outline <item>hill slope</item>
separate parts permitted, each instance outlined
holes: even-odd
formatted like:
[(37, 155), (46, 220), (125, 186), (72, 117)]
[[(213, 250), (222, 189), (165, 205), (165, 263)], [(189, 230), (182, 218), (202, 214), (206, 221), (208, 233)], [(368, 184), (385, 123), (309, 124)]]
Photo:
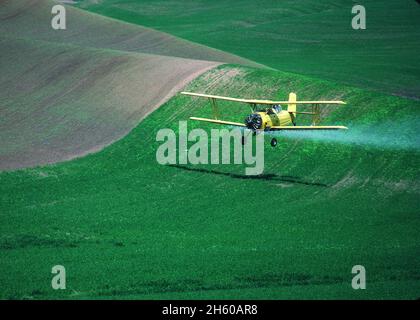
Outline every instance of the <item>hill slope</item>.
[(185, 58), (233, 63), (255, 66), (259, 65), (246, 59), (214, 49), (177, 38), (168, 34), (144, 27), (122, 22), (99, 15), (90, 13), (70, 6), (66, 6), (66, 30), (54, 30), (51, 26), (52, 15), (51, 8), (58, 3), (51, 0), (5, 0), (0, 7), (0, 30), (2, 35), (12, 38), (27, 38), (33, 40), (42, 40), (62, 44), (71, 44), (83, 47), (101, 48)]
[(222, 62), (228, 62), (257, 65), (242, 58), (188, 42), (157, 31), (113, 20), (67, 6), (67, 30), (55, 30), (51, 28), (51, 9), (55, 2), (44, 0), (31, 1), (20, 0), (1, 2), (0, 9), (1, 54), (0, 69), (1, 96), (0, 101), (0, 169), (13, 169), (66, 160), (99, 150), (125, 135), (146, 116), (197, 75)]
[[(139, 1), (121, 0), (105, 0), (97, 1), (81, 0), (78, 5), (88, 10), (119, 19), (158, 29), (195, 42), (236, 54), (280, 70), (298, 73), (404, 96), (419, 98), (420, 62), (417, 56), (420, 49), (419, 33), (420, 27), (420, 6), (415, 0), (365, 0), (361, 3), (346, 0), (300, 1), (289, 0), (277, 1), (267, 0), (259, 1), (189, 0), (180, 2), (175, 0), (143, 0)], [(363, 4), (366, 9), (366, 30), (353, 30), (351, 26), (352, 8), (356, 4)]]
[(2, 90), (0, 117), (0, 169), (13, 169), (66, 160), (99, 150), (125, 135), (145, 117), (193, 78), (217, 63), (153, 55), (133, 54), (52, 44), (47, 42), (0, 38), (3, 55), (0, 64), (1, 71), (0, 80)]

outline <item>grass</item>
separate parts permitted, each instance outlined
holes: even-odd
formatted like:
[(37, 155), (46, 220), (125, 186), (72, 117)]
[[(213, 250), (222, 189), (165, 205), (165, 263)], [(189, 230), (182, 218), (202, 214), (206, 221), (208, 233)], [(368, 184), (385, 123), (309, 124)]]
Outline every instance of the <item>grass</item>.
[[(394, 131), (383, 125), (396, 118), (418, 120), (419, 102), (277, 71), (261, 70), (231, 65), (212, 70), (190, 83), (185, 90), (254, 97), (285, 98), (290, 91), (296, 91), (299, 98), (341, 98), (349, 103), (344, 107), (327, 106), (324, 111), (324, 124), (348, 124), (350, 137), (353, 129), (369, 138), (372, 132), (388, 137), (391, 143), (350, 143), (284, 136), (275, 150), (266, 145), (264, 174), (253, 178), (244, 176), (244, 165), (161, 166), (156, 162), (155, 155), (159, 143), (155, 139), (158, 129), (167, 127), (177, 130), (178, 122), (192, 116), (209, 116), (208, 102), (177, 95), (147, 118), (127, 136), (100, 152), (70, 162), (0, 174), (0, 298), (9, 298), (130, 298), (154, 299), (163, 298), (302, 298), (317, 299), (338, 298), (355, 299), (418, 298), (420, 288), (419, 225), (419, 148), (415, 127), (395, 124)], [(51, 267), (57, 264), (66, 266), (68, 290), (54, 291), (51, 287)], [(365, 265), (367, 272), (367, 290), (353, 290), (351, 268), (357, 264)], [(223, 107), (224, 117), (240, 121), (247, 113), (241, 106), (225, 103)], [(188, 122), (189, 128), (201, 127), (208, 130), (215, 126)]]
[(419, 98), (420, 62), (416, 57), (420, 49), (419, 35), (420, 21), (420, 8), (416, 1), (400, 0), (383, 1), (377, 0), (366, 0), (362, 2), (366, 9), (366, 30), (355, 30), (351, 28), (352, 6), (361, 3), (347, 0), (312, 1), (308, 0), (300, 1), (287, 0), (283, 1), (255, 1), (189, 0), (180, 2), (175, 0), (143, 0), (139, 1), (123, 0), (105, 0), (98, 3), (91, 1), (81, 0), (79, 6), (90, 11), (136, 24), (147, 26), (199, 43), (244, 57), (279, 70), (308, 75), (377, 90), (398, 95)]

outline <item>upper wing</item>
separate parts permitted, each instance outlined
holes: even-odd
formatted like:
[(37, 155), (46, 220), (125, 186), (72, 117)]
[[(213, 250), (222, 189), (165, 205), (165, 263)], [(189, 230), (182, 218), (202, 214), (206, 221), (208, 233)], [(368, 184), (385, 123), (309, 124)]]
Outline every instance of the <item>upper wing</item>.
[[(198, 93), (186, 92), (181, 92), (181, 94), (200, 97), (216, 99), (236, 102), (240, 102), (252, 104), (265, 104), (269, 105), (284, 104), (288, 104), (292, 102), (290, 101), (279, 101), (267, 100), (247, 99), (243, 99), (227, 97), (222, 96), (202, 94)], [(341, 101), (293, 101), (293, 104), (346, 104), (345, 102)]]
[(269, 128), (270, 131), (285, 130), (335, 130), (348, 129), (347, 127), (343, 126), (274, 126)]
[(236, 126), (245, 127), (245, 124), (234, 122), (218, 120), (214, 119), (200, 118), (194, 117), (190, 117), (191, 120), (193, 120), (207, 122), (219, 124), (229, 125)]

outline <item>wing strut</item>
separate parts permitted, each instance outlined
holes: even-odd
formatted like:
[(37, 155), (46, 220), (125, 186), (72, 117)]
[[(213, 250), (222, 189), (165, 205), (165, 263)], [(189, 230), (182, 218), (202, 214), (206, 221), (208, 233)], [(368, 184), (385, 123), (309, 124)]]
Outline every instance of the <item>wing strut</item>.
[(216, 120), (220, 119), (220, 115), (218, 107), (216, 103), (216, 99), (214, 98), (209, 98), (212, 108), (214, 120), (215, 118)]
[(312, 107), (312, 115), (313, 113), (312, 120), (312, 126), (317, 126), (320, 122), (320, 108), (319, 104), (313, 104)]

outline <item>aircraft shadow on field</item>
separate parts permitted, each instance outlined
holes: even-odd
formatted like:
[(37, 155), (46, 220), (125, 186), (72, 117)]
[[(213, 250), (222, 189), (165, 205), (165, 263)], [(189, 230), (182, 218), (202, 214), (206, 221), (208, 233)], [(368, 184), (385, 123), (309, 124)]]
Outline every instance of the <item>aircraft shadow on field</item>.
[(201, 168), (194, 168), (182, 165), (168, 165), (168, 166), (187, 171), (204, 173), (209, 174), (220, 175), (229, 177), (237, 179), (252, 180), (259, 180), (274, 181), (305, 185), (323, 187), (330, 187), (330, 185), (318, 182), (307, 181), (303, 180), (299, 177), (291, 176), (285, 176), (269, 173), (257, 175), (249, 175), (233, 173), (217, 171), (218, 170), (212, 170)]

